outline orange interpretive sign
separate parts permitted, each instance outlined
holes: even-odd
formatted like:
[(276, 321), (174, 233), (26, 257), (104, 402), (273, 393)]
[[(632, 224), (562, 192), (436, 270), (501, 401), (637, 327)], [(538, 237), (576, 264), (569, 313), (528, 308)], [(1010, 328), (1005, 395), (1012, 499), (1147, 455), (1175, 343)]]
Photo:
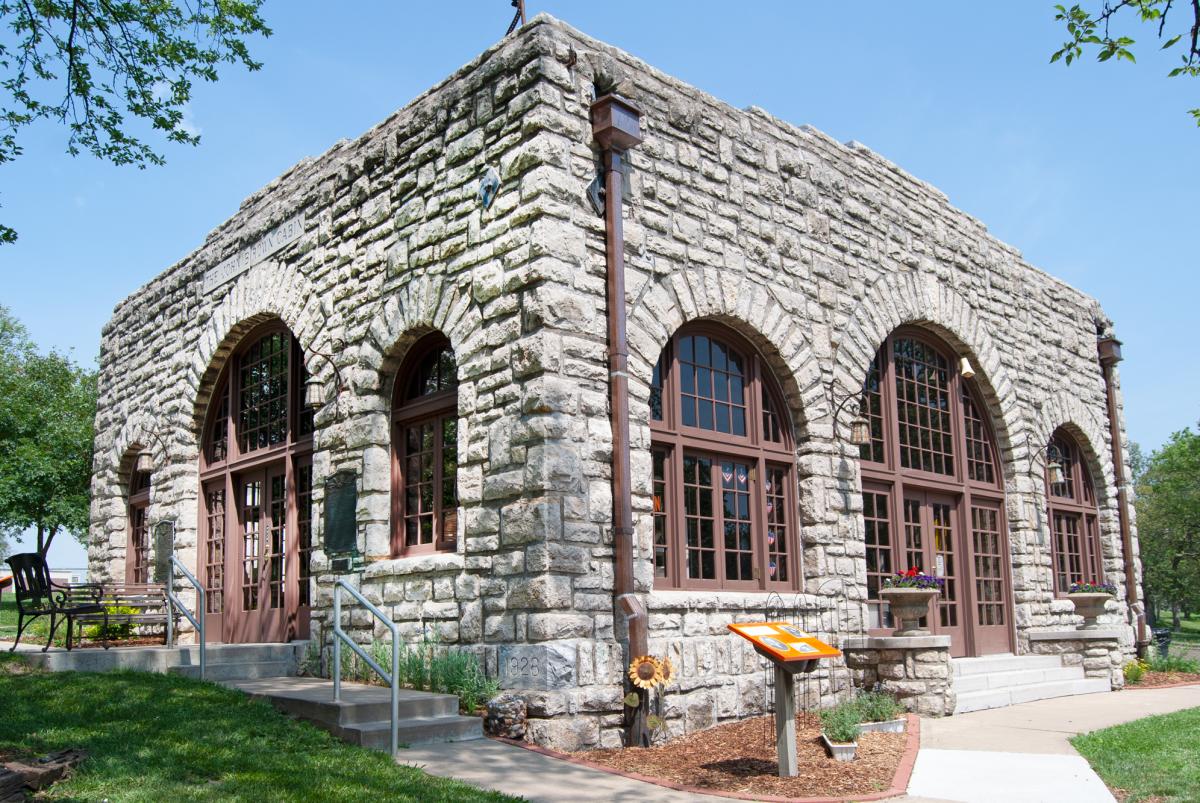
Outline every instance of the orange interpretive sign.
[(753, 643), (760, 652), (778, 661), (787, 662), (803, 661), (841, 656), (841, 651), (825, 643), (799, 627), (787, 622), (752, 622), (728, 624), (728, 629)]

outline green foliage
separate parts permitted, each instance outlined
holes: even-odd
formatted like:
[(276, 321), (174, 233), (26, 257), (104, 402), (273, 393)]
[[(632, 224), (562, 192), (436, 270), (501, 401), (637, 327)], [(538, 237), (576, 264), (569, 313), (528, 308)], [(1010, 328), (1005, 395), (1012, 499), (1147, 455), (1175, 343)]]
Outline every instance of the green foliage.
[(44, 551), (57, 532), (64, 529), (83, 539), (88, 522), (96, 391), (96, 373), (77, 366), (69, 357), (53, 351), (46, 355), (37, 353), (20, 323), (4, 308), (0, 306), (0, 529), (21, 530), (32, 526), (38, 530), (39, 550)]
[(43, 794), (50, 798), (121, 803), (169, 801), (319, 801), (383, 800), (413, 803), (420, 801), (511, 801), (515, 799), (448, 779), (434, 778), (413, 767), (399, 765), (384, 753), (344, 744), (320, 729), (277, 712), (268, 704), (216, 684), (151, 673), (32, 673), (13, 675), (0, 670), (0, 698), (3, 702), (0, 754), (19, 753), (38, 755), (66, 748), (81, 748), (90, 756), (75, 773)]
[(1200, 435), (1187, 428), (1172, 435), (1168, 442), (1146, 460), (1144, 469), (1136, 478), (1136, 498), (1135, 505), (1146, 594), (1155, 605), (1175, 609), (1195, 610), (1200, 608), (1200, 481)]
[[(499, 692), (499, 684), (493, 679), (488, 678), (477, 655), (454, 647), (439, 647), (427, 637), (413, 645), (402, 645), (399, 653), (398, 674), (400, 687), (456, 695), (461, 705), (469, 714)], [(342, 678), (367, 683), (378, 684), (386, 682), (348, 646), (343, 645), (341, 652)], [(375, 639), (365, 649), (376, 662), (387, 671), (390, 679), (392, 655), (392, 642)]]
[(1196, 790), (1200, 790), (1200, 763), (1196, 759), (1196, 745), (1200, 743), (1200, 708), (1193, 708), (1170, 714), (1150, 717), (1074, 737), (1071, 743), (1087, 760), (1110, 788), (1123, 790), (1129, 803), (1150, 799), (1175, 802), (1196, 801)]
[(1170, 653), (1164, 657), (1156, 652), (1148, 658), (1147, 662), (1150, 671), (1159, 672), (1176, 672), (1196, 674), (1200, 672), (1200, 661), (1186, 657), (1179, 653)]
[(855, 742), (859, 734), (860, 712), (855, 700), (850, 700), (821, 711), (820, 716), (823, 731), (829, 740), (836, 743), (846, 743)]
[(1141, 660), (1134, 660), (1127, 663), (1123, 666), (1123, 673), (1126, 684), (1135, 684), (1141, 681), (1145, 674), (1149, 669), (1149, 664)]
[[(1069, 38), (1051, 57), (1051, 64), (1061, 59), (1068, 65), (1081, 58), (1085, 49), (1095, 49), (1097, 61), (1104, 62), (1114, 59), (1136, 62), (1131, 47), (1136, 43), (1132, 37), (1111, 33), (1111, 23), (1128, 10), (1143, 23), (1151, 25), (1162, 45), (1161, 50), (1180, 49), (1180, 65), (1169, 71), (1168, 76), (1200, 76), (1200, 3), (1190, 2), (1191, 19), (1184, 17), (1178, 26), (1168, 27), (1168, 17), (1174, 24), (1185, 11), (1179, 11), (1173, 16), (1169, 16), (1175, 0), (1105, 0), (1095, 14), (1078, 4), (1068, 7), (1055, 5), (1055, 20), (1064, 24)], [(1200, 108), (1188, 110), (1200, 127)]]
[[(117, 640), (129, 638), (133, 631), (133, 623), (127, 620), (109, 621), (106, 634), (104, 624), (89, 625), (84, 627), (84, 638), (91, 640), (100, 640), (104, 638), (111, 640)], [(139, 609), (127, 606), (105, 606), (109, 616), (135, 615), (140, 613)]]
[(867, 691), (861, 693), (852, 701), (858, 712), (858, 722), (882, 722), (896, 719), (904, 713), (904, 709), (892, 695), (881, 691)]
[[(165, 159), (140, 138), (146, 128), (160, 133), (169, 142), (196, 145), (200, 138), (184, 116), (196, 80), (216, 82), (220, 64), (239, 64), (252, 71), (262, 66), (251, 58), (246, 42), (250, 36), (272, 34), (258, 14), (263, 0), (36, 0), (0, 0), (0, 21), (9, 29), (0, 41), (0, 84), (4, 91), (4, 105), (0, 107), (0, 164), (14, 159), (23, 152), (16, 134), (37, 121), (50, 121), (68, 127), (67, 152), (74, 156), (83, 151), (118, 165), (160, 165)], [(0, 225), (0, 243), (16, 240), (16, 232)]]

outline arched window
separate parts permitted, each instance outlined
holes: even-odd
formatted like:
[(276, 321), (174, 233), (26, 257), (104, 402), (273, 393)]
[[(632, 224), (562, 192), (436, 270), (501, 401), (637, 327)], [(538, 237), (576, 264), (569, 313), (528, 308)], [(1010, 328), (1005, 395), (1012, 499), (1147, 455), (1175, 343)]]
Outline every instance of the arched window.
[(223, 368), (211, 400), (202, 443), (200, 524), (202, 535), (197, 571), (206, 588), (209, 627), (227, 641), (278, 641), (307, 636), (309, 596), (309, 559), (311, 551), (312, 448), (313, 414), (301, 404), (306, 373), (301, 345), (279, 321), (256, 326), (238, 345)]
[(787, 589), (800, 587), (795, 497), (794, 453), (790, 426), (780, 395), (762, 358), (747, 342), (724, 328), (710, 324), (691, 324), (681, 329), (668, 343), (654, 368), (650, 401), (651, 409), (655, 577), (659, 588)]
[(149, 530), (147, 518), (151, 485), (151, 473), (139, 471), (131, 468), (128, 495), (128, 535), (126, 559), (126, 582), (136, 584), (148, 583), (151, 547)]
[(1052, 540), (1052, 556), (1054, 571), (1054, 586), (1057, 594), (1066, 594), (1073, 582), (1103, 582), (1103, 564), (1099, 534), (1097, 502), (1092, 478), (1077, 442), (1066, 429), (1059, 428), (1052, 437), (1047, 452), (1047, 465), (1057, 460), (1062, 470), (1062, 482), (1053, 483), (1047, 470), (1046, 482)]
[(952, 648), (957, 655), (1002, 651), (1009, 647), (1008, 609), (1009, 587), (1001, 473), (994, 438), (973, 380), (962, 378), (959, 357), (927, 331), (904, 327), (887, 338), (871, 363), (864, 386), (862, 412), (870, 424), (871, 442), (860, 447), (870, 628), (882, 631), (890, 625), (890, 616), (878, 592), (887, 576), (913, 568), (943, 577), (945, 582), (932, 625), (935, 631), (952, 635)]
[(427, 335), (414, 345), (397, 376), (393, 396), (393, 430), (392, 550), (395, 555), (455, 550), (457, 534), (457, 456), (458, 430), (457, 363), (449, 342), (442, 334)]

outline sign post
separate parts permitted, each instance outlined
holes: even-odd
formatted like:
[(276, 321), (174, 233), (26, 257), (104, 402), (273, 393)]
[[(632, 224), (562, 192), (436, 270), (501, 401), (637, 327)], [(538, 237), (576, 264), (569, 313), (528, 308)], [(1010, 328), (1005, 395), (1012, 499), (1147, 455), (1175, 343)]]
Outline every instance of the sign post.
[(790, 623), (781, 622), (730, 623), (728, 629), (751, 642), (757, 652), (772, 662), (775, 676), (775, 727), (779, 777), (792, 777), (798, 774), (795, 717), (795, 674), (815, 671), (819, 659), (841, 656), (841, 652)]

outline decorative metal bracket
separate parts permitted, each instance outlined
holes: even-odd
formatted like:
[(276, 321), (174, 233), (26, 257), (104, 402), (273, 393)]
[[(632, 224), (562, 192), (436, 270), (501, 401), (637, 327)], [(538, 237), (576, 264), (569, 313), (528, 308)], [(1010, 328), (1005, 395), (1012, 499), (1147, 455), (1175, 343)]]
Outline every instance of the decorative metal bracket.
[[(325, 405), (325, 383), (314, 375), (309, 376), (305, 383), (305, 391), (304, 400), (305, 406), (317, 410)], [(324, 359), (333, 371), (335, 379), (335, 405), (339, 405), (340, 395), (346, 386), (338, 366), (334, 360), (333, 354), (319, 351), (314, 348), (310, 348), (305, 351), (310, 355)], [(330, 341), (334, 354), (344, 351), (348, 345), (341, 338)]]
[(1034, 466), (1036, 458), (1040, 455), (1045, 455), (1048, 478), (1051, 485), (1062, 484), (1065, 480), (1063, 469), (1064, 456), (1056, 445), (1052, 442), (1043, 447), (1034, 447), (1029, 432), (1025, 432), (1025, 441), (1029, 455), (1028, 460), (1030, 474), (1034, 474)]
[(596, 214), (600, 217), (605, 217), (605, 194), (606, 196), (604, 170), (600, 166), (594, 179), (588, 186), (586, 192), (589, 203)]

